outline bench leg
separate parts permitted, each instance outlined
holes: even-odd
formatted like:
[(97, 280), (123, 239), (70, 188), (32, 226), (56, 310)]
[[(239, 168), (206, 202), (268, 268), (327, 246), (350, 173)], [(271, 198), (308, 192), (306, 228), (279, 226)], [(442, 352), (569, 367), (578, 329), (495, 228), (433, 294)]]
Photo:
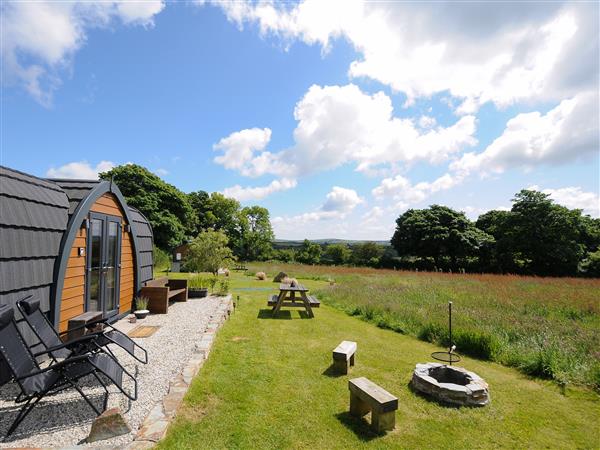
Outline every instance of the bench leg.
[(348, 363), (345, 359), (343, 360), (338, 360), (334, 359), (333, 362), (334, 367), (337, 372), (343, 374), (348, 374)]
[(370, 410), (369, 405), (351, 392), (350, 395), (350, 414), (357, 417), (362, 417), (367, 414)]
[(395, 429), (395, 411), (384, 412), (380, 412), (372, 411), (371, 426), (374, 431), (378, 433), (385, 431), (389, 431)]
[(349, 362), (350, 366), (354, 366), (355, 364), (355, 354), (352, 354), (351, 358), (350, 356), (350, 360)]

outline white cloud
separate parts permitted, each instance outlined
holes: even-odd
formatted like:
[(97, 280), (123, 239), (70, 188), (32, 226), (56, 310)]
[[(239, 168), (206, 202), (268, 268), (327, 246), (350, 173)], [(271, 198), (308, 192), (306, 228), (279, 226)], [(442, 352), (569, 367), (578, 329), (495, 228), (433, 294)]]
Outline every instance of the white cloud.
[(322, 211), (335, 212), (342, 214), (352, 211), (355, 207), (363, 202), (355, 190), (334, 186), (331, 192), (327, 194), (325, 202), (322, 207)]
[[(600, 217), (600, 195), (596, 192), (586, 192), (580, 187), (571, 186), (571, 187), (558, 188), (554, 189), (550, 188), (544, 189), (540, 191), (551, 196), (550, 197), (554, 202), (572, 209), (581, 209), (584, 214), (588, 214), (593, 217)], [(534, 185), (527, 189), (540, 190), (539, 186)]]
[(492, 172), (501, 173), (510, 168), (522, 168), (527, 169), (543, 164), (554, 164), (575, 160), (584, 155), (598, 152), (600, 148), (598, 102), (598, 93), (591, 92), (580, 94), (568, 100), (564, 100), (557, 106), (545, 114), (535, 112), (519, 114), (508, 122), (503, 134), (497, 138), (481, 153), (467, 153), (451, 165), (451, 169), (464, 173), (479, 172), (483, 173)]
[(46, 176), (49, 178), (83, 179), (88, 179), (92, 180), (97, 179), (100, 172), (104, 172), (110, 170), (115, 167), (115, 163), (108, 161), (100, 161), (94, 168), (86, 161), (81, 161), (79, 162), (71, 162), (57, 168), (52, 167), (46, 172)]
[(256, 153), (262, 153), (271, 139), (271, 131), (268, 127), (263, 129), (258, 128), (246, 129), (232, 133), (213, 146), (214, 151), (222, 151), (223, 154), (214, 158), (215, 162), (222, 165), (228, 169), (238, 170), (245, 176), (261, 175), (262, 170), (261, 165), (257, 161), (263, 161), (264, 157), (256, 156)]
[(53, 92), (60, 86), (60, 72), (69, 70), (74, 53), (84, 45), (89, 29), (108, 27), (116, 19), (125, 24), (151, 26), (155, 15), (164, 8), (163, 0), (127, 1), (99, 1), (88, 1), (55, 2), (51, 1), (19, 2), (2, 2), (0, 17), (2, 46), (0, 55), (6, 84), (20, 84), (40, 103), (46, 106), (51, 105)]
[(247, 176), (258, 176), (266, 174), (298, 177), (316, 172), (329, 170), (347, 163), (355, 163), (357, 170), (368, 173), (376, 166), (421, 161), (436, 163), (443, 162), (462, 149), (475, 144), (476, 119), (472, 116), (464, 116), (449, 128), (437, 127), (424, 130), (417, 126), (413, 120), (394, 117), (391, 99), (382, 92), (371, 95), (364, 93), (354, 84), (343, 86), (322, 86), (313, 85), (295, 107), (294, 116), (298, 123), (294, 131), (294, 146), (276, 153), (264, 150), (270, 138), (270, 130), (251, 129), (239, 131), (221, 140), (214, 148), (225, 152), (214, 161)]
[(297, 186), (297, 181), (293, 179), (282, 178), (278, 180), (274, 180), (269, 184), (265, 186), (255, 187), (244, 187), (237, 185), (227, 188), (222, 192), (225, 196), (234, 198), (240, 201), (257, 200), (264, 198), (274, 193), (291, 189)]
[(244, 23), (258, 24), (262, 36), (272, 35), (282, 39), (286, 45), (296, 40), (321, 46), (326, 53), (336, 38), (345, 38), (361, 56), (350, 64), (349, 73), (351, 77), (369, 77), (407, 94), (409, 104), (416, 98), (447, 92), (458, 99), (458, 112), (469, 114), (488, 101), (500, 107), (531, 99), (557, 100), (596, 86), (598, 74), (597, 57), (599, 51), (597, 23), (598, 5), (593, 3), (501, 2), (469, 2), (441, 4), (437, 3), (334, 1), (306, 0), (292, 6), (268, 2), (211, 2), (223, 9), (228, 18), (242, 27)]
[(304, 226), (314, 222), (329, 221), (333, 220), (337, 225), (341, 225), (341, 221), (356, 208), (359, 204), (363, 203), (364, 200), (360, 198), (355, 190), (334, 186), (331, 191), (327, 194), (325, 201), (317, 210), (293, 216), (278, 216), (273, 219), (273, 223), (278, 225), (280, 229), (283, 225), (294, 226)]
[(419, 203), (423, 201), (434, 193), (450, 189), (462, 182), (464, 178), (460, 175), (452, 175), (447, 173), (430, 182), (420, 182), (414, 185), (405, 177), (401, 175), (397, 175), (396, 177), (383, 179), (379, 185), (372, 190), (372, 194), (376, 199), (381, 200), (389, 198), (396, 202), (396, 207), (402, 210), (407, 208), (412, 205)]

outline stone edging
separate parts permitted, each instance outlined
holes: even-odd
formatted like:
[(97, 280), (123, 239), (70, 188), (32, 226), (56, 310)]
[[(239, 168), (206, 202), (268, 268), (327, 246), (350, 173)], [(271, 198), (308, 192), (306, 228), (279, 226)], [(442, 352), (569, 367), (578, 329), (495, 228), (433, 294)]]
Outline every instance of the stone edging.
[(207, 359), (214, 341), (215, 336), (218, 330), (229, 317), (233, 309), (232, 295), (228, 295), (222, 298), (221, 302), (209, 322), (191, 357), (185, 365), (181, 373), (177, 375), (171, 380), (168, 393), (152, 408), (144, 420), (133, 441), (124, 448), (128, 450), (146, 449), (152, 447), (165, 436), (168, 426), (173, 419), (194, 377)]

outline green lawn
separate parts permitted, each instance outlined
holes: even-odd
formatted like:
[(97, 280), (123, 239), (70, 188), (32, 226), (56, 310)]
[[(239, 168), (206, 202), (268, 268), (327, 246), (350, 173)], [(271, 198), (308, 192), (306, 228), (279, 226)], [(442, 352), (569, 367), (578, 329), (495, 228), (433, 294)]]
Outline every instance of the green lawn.
[[(239, 306), (228, 323), (220, 330), (211, 355), (192, 384), (185, 401), (160, 448), (275, 448), (500, 448), (597, 448), (599, 443), (600, 397), (593, 391), (584, 388), (568, 387), (565, 394), (552, 382), (529, 378), (513, 369), (480, 360), (465, 358), (462, 364), (485, 378), (490, 383), (492, 402), (488, 407), (476, 409), (442, 407), (411, 392), (408, 385), (415, 363), (430, 361), (429, 353), (440, 348), (394, 331), (382, 329), (325, 305), (315, 311), (315, 319), (305, 319), (295, 310), (279, 319), (272, 319), (266, 306), (267, 294), (276, 291), (276, 284), (236, 274), (232, 278), (233, 295), (240, 296)], [(347, 382), (349, 377), (365, 376), (399, 397), (396, 430), (383, 436), (372, 435), (365, 421), (351, 418), (348, 414), (349, 397)], [(332, 349), (343, 339), (358, 341), (356, 366), (349, 376), (333, 376), (329, 370)], [(314, 290), (326, 287), (325, 282), (306, 280), (305, 284)]]

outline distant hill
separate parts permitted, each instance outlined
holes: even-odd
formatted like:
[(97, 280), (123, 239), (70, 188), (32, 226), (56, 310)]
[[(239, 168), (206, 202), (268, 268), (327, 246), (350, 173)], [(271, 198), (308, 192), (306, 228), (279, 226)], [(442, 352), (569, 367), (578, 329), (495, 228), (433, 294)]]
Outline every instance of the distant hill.
[[(331, 244), (346, 244), (350, 246), (362, 243), (369, 242), (374, 242), (381, 245), (386, 246), (390, 245), (390, 241), (382, 241), (360, 240), (353, 240), (335, 239), (311, 239), (308, 241), (324, 246)], [(276, 249), (295, 248), (301, 246), (304, 240), (295, 240), (275, 239), (273, 242), (273, 247)]]

